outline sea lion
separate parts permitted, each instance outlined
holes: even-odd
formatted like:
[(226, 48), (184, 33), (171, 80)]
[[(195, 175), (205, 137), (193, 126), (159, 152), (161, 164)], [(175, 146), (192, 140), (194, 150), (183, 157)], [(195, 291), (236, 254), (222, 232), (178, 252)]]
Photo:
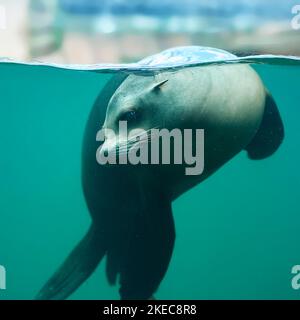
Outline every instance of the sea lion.
[[(284, 136), (283, 124), (274, 101), (265, 88), (260, 78), (250, 66), (237, 64), (215, 66), (195, 67), (163, 72), (157, 75), (146, 76), (121, 74), (114, 76), (100, 94), (89, 117), (84, 138), (82, 161), (82, 178), (84, 193), (93, 222), (87, 234), (56, 273), (46, 284), (38, 295), (37, 299), (63, 299), (68, 297), (94, 270), (103, 257), (107, 257), (106, 268), (108, 280), (112, 284), (116, 282), (117, 275), (120, 275), (120, 295), (122, 299), (149, 299), (156, 291), (167, 270), (173, 250), (175, 238), (175, 230), (171, 207), (171, 202), (183, 193), (208, 177), (242, 150), (246, 150), (250, 159), (263, 159), (274, 153), (280, 145)], [(205, 130), (205, 168), (203, 174), (196, 176), (186, 176), (182, 166), (143, 166), (136, 168), (130, 166), (100, 166), (96, 161), (96, 150), (100, 147), (95, 138), (102, 122), (105, 127), (117, 130), (118, 121), (123, 118), (127, 120), (130, 128), (142, 128), (146, 130), (156, 126), (169, 129), (176, 128), (200, 128)], [(104, 150), (111, 143), (107, 138), (102, 146)]]

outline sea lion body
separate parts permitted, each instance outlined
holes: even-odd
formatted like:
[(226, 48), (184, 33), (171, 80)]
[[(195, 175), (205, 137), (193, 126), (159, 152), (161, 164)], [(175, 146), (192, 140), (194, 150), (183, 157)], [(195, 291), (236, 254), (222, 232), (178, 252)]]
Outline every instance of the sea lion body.
[[(104, 256), (106, 256), (106, 271), (109, 282), (114, 285), (118, 274), (120, 281), (120, 294), (122, 299), (149, 299), (156, 291), (167, 270), (172, 254), (175, 238), (175, 230), (171, 206), (171, 202), (180, 195), (209, 176), (242, 150), (246, 150), (250, 159), (262, 159), (274, 153), (283, 140), (283, 125), (274, 100), (268, 93), (256, 72), (250, 66), (237, 64), (227, 64), (218, 66), (196, 67), (161, 72), (155, 75), (119, 74), (113, 77), (99, 95), (90, 114), (84, 137), (82, 160), (82, 179), (85, 198), (92, 217), (92, 225), (86, 236), (76, 247), (61, 267), (39, 292), (38, 299), (65, 299), (92, 273)], [(97, 132), (102, 126), (112, 129), (119, 134), (117, 125), (122, 116), (132, 115), (128, 129), (140, 128), (147, 130), (156, 127), (170, 129), (204, 129), (205, 161), (203, 174), (196, 176), (186, 176), (184, 166), (172, 165), (148, 165), (137, 167), (130, 165), (100, 166), (96, 160), (96, 154), (100, 144), (96, 139)], [(108, 137), (101, 146), (101, 150), (116, 147)], [(219, 56), (225, 52), (216, 49), (214, 52)], [(174, 55), (172, 50), (166, 54), (171, 59)], [(193, 46), (192, 51), (197, 53), (197, 49)], [(119, 140), (127, 140), (121, 136)]]

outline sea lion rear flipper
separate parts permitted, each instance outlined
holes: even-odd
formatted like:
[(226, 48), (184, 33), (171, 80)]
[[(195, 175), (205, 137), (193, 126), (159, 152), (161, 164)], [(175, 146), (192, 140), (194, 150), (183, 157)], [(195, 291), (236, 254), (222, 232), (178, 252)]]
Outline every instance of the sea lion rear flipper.
[(281, 118), (276, 104), (272, 96), (267, 92), (266, 97), (265, 108), (263, 118), (259, 128), (257, 132), (252, 140), (245, 149), (248, 153), (248, 158), (255, 160), (259, 160), (267, 157), (271, 155), (278, 149), (282, 142), (284, 137), (284, 128), (283, 123)]
[(74, 249), (66, 260), (39, 292), (36, 298), (38, 300), (59, 300), (66, 299), (73, 291), (77, 289), (80, 284), (89, 277), (105, 254), (104, 243), (101, 243), (100, 238), (100, 233), (98, 233), (96, 228), (92, 225), (88, 232), (78, 245)]
[(175, 237), (175, 230), (171, 206), (171, 202), (159, 198), (151, 202), (151, 205), (137, 215), (135, 222), (135, 227), (131, 237), (125, 259), (122, 262), (120, 273), (120, 282), (121, 286), (120, 291), (121, 299), (147, 299), (151, 298), (162, 280), (167, 270), (173, 250)]

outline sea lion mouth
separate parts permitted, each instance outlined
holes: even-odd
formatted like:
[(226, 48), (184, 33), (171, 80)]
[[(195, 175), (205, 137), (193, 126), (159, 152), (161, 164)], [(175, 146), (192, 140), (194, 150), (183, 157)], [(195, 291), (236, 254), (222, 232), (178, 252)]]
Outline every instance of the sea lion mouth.
[[(129, 153), (140, 145), (141, 141), (119, 140), (117, 136), (116, 139), (105, 139), (103, 143), (99, 147), (97, 151), (97, 161), (102, 165), (108, 166), (112, 165), (125, 164), (132, 164), (127, 161)], [(137, 154), (139, 151), (137, 149)]]

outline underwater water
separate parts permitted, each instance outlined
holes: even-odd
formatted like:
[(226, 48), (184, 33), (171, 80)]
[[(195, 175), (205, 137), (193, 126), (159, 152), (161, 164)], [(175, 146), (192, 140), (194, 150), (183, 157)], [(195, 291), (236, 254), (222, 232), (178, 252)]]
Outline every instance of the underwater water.
[[(299, 130), (300, 112), (300, 64), (296, 60), (263, 58), (249, 61), (258, 73), (276, 101), (285, 127), (285, 138), (280, 148), (272, 157), (259, 161), (249, 160), (245, 152), (240, 153), (208, 179), (187, 192), (172, 204), (176, 227), (176, 239), (174, 253), (167, 273), (155, 295), (156, 299), (300, 299), (300, 292), (291, 287), (291, 268), (300, 263), (300, 169), (300, 134)], [(85, 233), (91, 223), (81, 187), (81, 153), (83, 134), (89, 113), (98, 94), (113, 74), (107, 70), (89, 71), (10, 63), (1, 63), (0, 67), (1, 95), (0, 124), (0, 265), (5, 266), (7, 273), (7, 290), (0, 290), (0, 299), (32, 299)], [(110, 286), (105, 277), (104, 260), (94, 273), (70, 298), (75, 299), (119, 299), (118, 288)]]

